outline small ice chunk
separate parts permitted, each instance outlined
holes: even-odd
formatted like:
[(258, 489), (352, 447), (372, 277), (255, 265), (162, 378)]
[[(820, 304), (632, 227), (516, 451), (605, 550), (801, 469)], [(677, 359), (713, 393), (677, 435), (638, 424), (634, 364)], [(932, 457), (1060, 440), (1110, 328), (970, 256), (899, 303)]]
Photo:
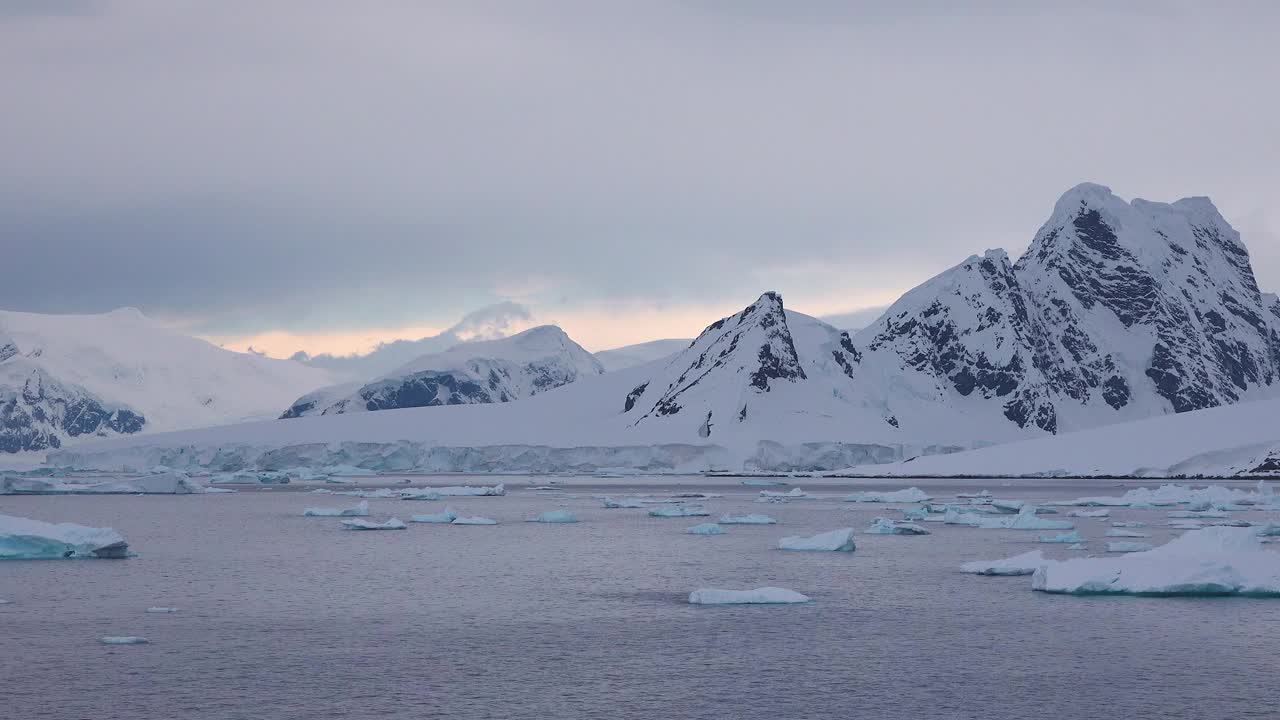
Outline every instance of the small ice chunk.
[(1179, 510), (1167, 512), (1170, 519), (1199, 519), (1212, 518), (1221, 519), (1228, 518), (1229, 514), (1225, 511), (1209, 510)]
[(1055, 561), (1047, 559), (1040, 550), (1036, 550), (1000, 560), (986, 561), (975, 561), (964, 563), (960, 568), (962, 572), (974, 574), (993, 576), (1008, 576), (1031, 575), (1041, 566)]
[(661, 518), (694, 517), (709, 516), (711, 513), (699, 507), (692, 507), (680, 504), (673, 506), (658, 508), (649, 511), (648, 515), (652, 517)]
[(369, 512), (369, 505), (366, 499), (354, 507), (346, 508), (316, 507), (306, 508), (302, 514), (306, 517), (361, 517), (368, 516)]
[(442, 512), (433, 514), (414, 515), (410, 517), (410, 521), (416, 523), (423, 523), (446, 524), (452, 523), (458, 516), (457, 512), (451, 507), (446, 507)]
[(626, 497), (619, 500), (615, 500), (610, 497), (605, 497), (601, 500), (603, 508), (612, 509), (642, 508), (646, 505), (640, 498)]
[(927, 508), (923, 506), (915, 507), (900, 508), (899, 510), (902, 514), (905, 521), (927, 521), (929, 513)]
[(980, 514), (969, 512), (963, 512), (953, 509), (949, 509), (945, 512), (943, 522), (950, 525), (960, 525), (972, 527), (980, 527), (985, 519)]
[(344, 528), (351, 530), (369, 531), (374, 530), (402, 530), (407, 528), (406, 524), (402, 521), (396, 518), (390, 518), (382, 522), (371, 521), (358, 518), (341, 520), (341, 523)]
[(716, 535), (725, 534), (724, 530), (719, 524), (713, 523), (703, 523), (686, 528), (685, 532), (689, 534), (700, 535)]
[(1171, 521), (1167, 524), (1171, 529), (1180, 530), (1191, 530), (1200, 529), (1205, 526), (1202, 521), (1196, 520), (1187, 520), (1183, 521)]
[(101, 638), (101, 643), (107, 645), (129, 645), (148, 644), (149, 640), (143, 637), (135, 636), (106, 636)]
[(146, 613), (153, 614), (166, 614), (179, 612), (179, 608), (173, 607), (150, 607), (145, 610)]
[(741, 484), (745, 486), (785, 486), (789, 484), (785, 482), (777, 480), (748, 478), (741, 481)]
[(544, 512), (535, 517), (528, 520), (529, 522), (533, 522), (553, 524), (560, 524), (577, 523), (578, 520), (574, 514), (567, 510), (553, 510)]
[(808, 537), (798, 536), (790, 536), (782, 538), (778, 545), (779, 549), (793, 551), (826, 551), (851, 552), (855, 550), (854, 533), (853, 528), (842, 528)]
[(1016, 516), (982, 518), (978, 527), (989, 529), (1038, 530), (1072, 530), (1074, 526), (1070, 521), (1047, 520), (1036, 517), (1036, 508), (1029, 504), (1023, 506)]
[(1075, 510), (1067, 513), (1068, 517), (1085, 518), (1108, 518), (1110, 515), (1110, 509), (1105, 509), (1089, 510)]
[(776, 524), (776, 520), (768, 515), (753, 513), (754, 514), (738, 515), (725, 514), (721, 516), (719, 520), (720, 524), (764, 525)]
[(726, 590), (710, 588), (699, 589), (692, 592), (689, 597), (688, 602), (692, 604), (717, 605), (752, 604), (791, 604), (808, 602), (810, 598), (802, 594), (788, 589), (773, 587), (765, 587), (752, 590)]
[(98, 528), (69, 523), (50, 523), (16, 516), (0, 515), (0, 559), (123, 558), (128, 557), (128, 544), (121, 535), (111, 528)]
[(1258, 526), (1255, 531), (1256, 534), (1261, 537), (1272, 536), (1280, 536), (1280, 523), (1274, 523)]
[(1153, 546), (1147, 543), (1129, 542), (1120, 541), (1116, 542), (1108, 542), (1106, 548), (1107, 552), (1120, 553), (1143, 552), (1151, 550)]
[(876, 517), (865, 533), (870, 534), (899, 535), (928, 535), (930, 531), (914, 523), (902, 522), (896, 522), (888, 518)]
[(1146, 523), (1138, 521), (1117, 521), (1111, 523), (1111, 527), (1118, 528), (1142, 528), (1146, 527)]
[(761, 498), (794, 499), (806, 499), (811, 497), (803, 489), (796, 487), (787, 492), (763, 490), (759, 493)]
[(489, 518), (478, 516), (472, 516), (468, 517), (458, 517), (453, 520), (451, 524), (454, 525), (495, 525), (499, 523), (497, 521)]
[(1062, 533), (1052, 536), (1045, 535), (1039, 536), (1038, 541), (1042, 543), (1058, 543), (1071, 544), (1083, 542), (1083, 539), (1077, 531), (1069, 531), (1071, 532)]
[(1087, 546), (1083, 543), (1077, 543), (1069, 546), (1067, 549), (1070, 550), (1085, 550)]
[(975, 499), (992, 498), (992, 493), (988, 490), (984, 489), (973, 493), (961, 493), (956, 495), (957, 498), (964, 499)]
[(929, 495), (915, 486), (901, 490), (880, 492), (872, 491), (855, 492), (843, 498), (847, 502), (902, 503), (922, 503), (931, 499)]

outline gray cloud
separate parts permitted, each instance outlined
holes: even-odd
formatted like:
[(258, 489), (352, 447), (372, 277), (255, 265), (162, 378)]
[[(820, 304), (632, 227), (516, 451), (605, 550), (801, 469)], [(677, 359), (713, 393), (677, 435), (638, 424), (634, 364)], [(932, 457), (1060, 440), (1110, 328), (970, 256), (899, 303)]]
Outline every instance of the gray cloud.
[[(1207, 193), (1240, 229), (1272, 234), (1279, 219), (1280, 159), (1273, 128), (1280, 100), (1270, 89), (1280, 70), (1270, 31), (1280, 14), (1263, 4), (1076, 4), (1070, 9), (1031, 13), (1014, 3), (988, 3), (969, 15), (942, 3), (780, 3), (691, 0), (628, 4), (586, 2), (288, 3), (61, 3), (51, 7), (90, 9), (75, 22), (36, 17), (0, 24), (0, 87), (7, 105), (0, 132), (0, 237), (5, 265), (0, 308), (87, 312), (128, 304), (217, 333), (448, 323), (471, 308), (512, 298), (542, 310), (638, 302), (671, 305), (747, 302), (764, 289), (779, 289), (797, 309), (820, 302), (826, 311), (876, 305), (987, 246), (1024, 247), (1063, 190), (1085, 179), (1106, 183), (1123, 195), (1165, 200)], [(1255, 251), (1262, 285), (1280, 288), (1280, 257)]]

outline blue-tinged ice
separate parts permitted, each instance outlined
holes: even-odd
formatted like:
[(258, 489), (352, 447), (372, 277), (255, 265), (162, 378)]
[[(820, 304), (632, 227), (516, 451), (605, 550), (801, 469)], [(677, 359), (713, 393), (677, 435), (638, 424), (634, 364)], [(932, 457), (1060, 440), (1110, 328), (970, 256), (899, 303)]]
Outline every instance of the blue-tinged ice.
[(725, 530), (718, 524), (714, 523), (703, 523), (686, 528), (685, 533), (697, 535), (716, 535), (725, 534)]
[(98, 528), (69, 523), (50, 523), (16, 516), (0, 515), (0, 559), (117, 558), (128, 557), (128, 544), (120, 534), (111, 528)]
[(854, 528), (842, 528), (808, 537), (798, 536), (790, 536), (782, 538), (778, 545), (779, 549), (793, 551), (822, 551), (851, 552), (855, 550), (854, 533)]

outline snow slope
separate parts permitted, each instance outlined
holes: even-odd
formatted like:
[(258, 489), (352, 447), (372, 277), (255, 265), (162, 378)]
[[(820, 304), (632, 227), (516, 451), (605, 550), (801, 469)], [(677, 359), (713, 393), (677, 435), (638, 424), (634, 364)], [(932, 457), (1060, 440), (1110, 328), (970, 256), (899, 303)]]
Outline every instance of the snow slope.
[(691, 341), (687, 339), (662, 339), (596, 352), (595, 356), (607, 373), (667, 358), (688, 347)]
[(604, 371), (598, 361), (556, 326), (540, 326), (503, 339), (466, 343), (442, 352), (422, 356), (377, 379), (353, 389), (350, 384), (312, 392), (296, 400), (281, 417), (288, 418), (419, 407), (484, 403), (503, 403), (537, 394)]
[(915, 476), (1021, 477), (1040, 476), (1141, 476), (1145, 477), (1265, 475), (1280, 475), (1280, 399), (1270, 399), (1159, 417), (1054, 436), (1010, 443), (939, 457), (922, 457), (900, 463), (852, 468), (852, 474)]
[(7, 419), (0, 437), (24, 435), (30, 440), (3, 448), (9, 450), (42, 450), (72, 438), (102, 434), (160, 431), (224, 424), (271, 417), (298, 394), (330, 382), (328, 373), (292, 362), (227, 351), (200, 340), (160, 326), (133, 308), (95, 315), (49, 315), (0, 311), (0, 410)]

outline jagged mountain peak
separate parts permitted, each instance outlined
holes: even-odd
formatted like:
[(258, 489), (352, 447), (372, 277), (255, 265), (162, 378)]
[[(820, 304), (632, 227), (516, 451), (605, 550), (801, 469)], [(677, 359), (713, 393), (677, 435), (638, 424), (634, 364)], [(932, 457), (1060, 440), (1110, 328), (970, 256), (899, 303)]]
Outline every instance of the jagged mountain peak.
[(637, 424), (648, 418), (676, 415), (691, 404), (696, 405), (710, 417), (717, 409), (727, 415), (729, 405), (740, 420), (745, 419), (750, 395), (770, 392), (780, 383), (793, 383), (806, 378), (805, 370), (797, 354), (781, 295), (769, 290), (738, 313), (711, 324), (682, 352), (671, 360), (661, 374), (634, 388), (627, 396), (623, 405), (623, 413), (638, 412)]

